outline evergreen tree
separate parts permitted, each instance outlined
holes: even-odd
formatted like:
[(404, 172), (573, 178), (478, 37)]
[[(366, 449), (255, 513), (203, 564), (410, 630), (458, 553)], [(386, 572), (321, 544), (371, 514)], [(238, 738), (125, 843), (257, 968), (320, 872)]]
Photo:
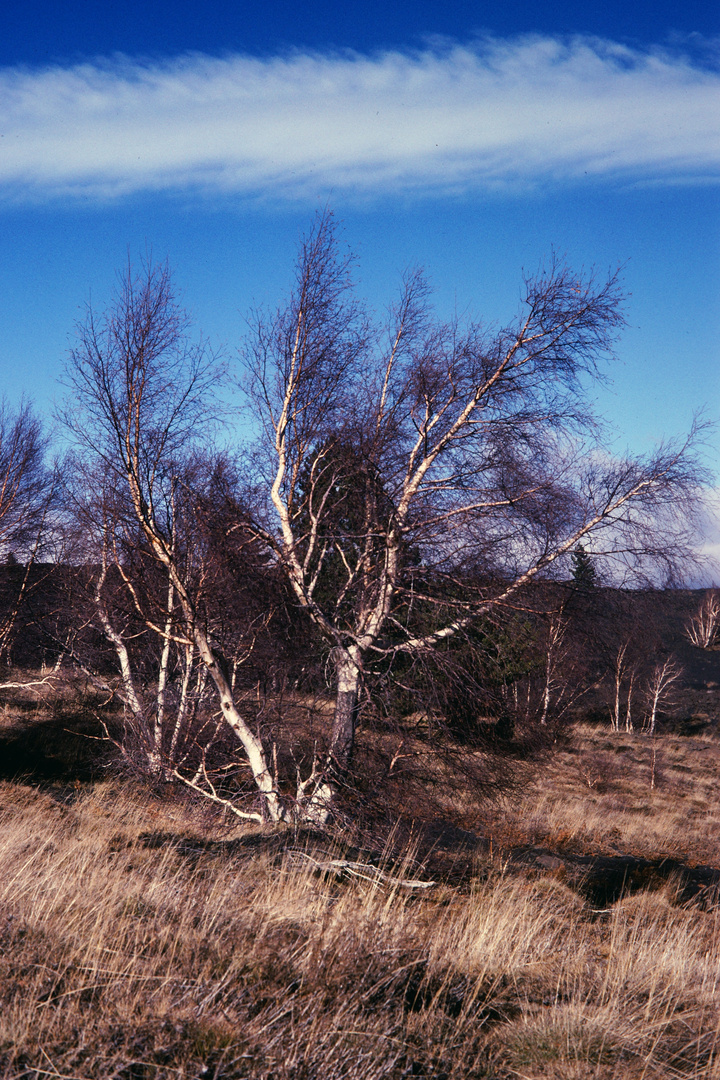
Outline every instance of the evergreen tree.
[(595, 567), (591, 557), (582, 545), (578, 544), (571, 556), (572, 574), (572, 580), (574, 588), (585, 593), (592, 591), (597, 587), (597, 579)]

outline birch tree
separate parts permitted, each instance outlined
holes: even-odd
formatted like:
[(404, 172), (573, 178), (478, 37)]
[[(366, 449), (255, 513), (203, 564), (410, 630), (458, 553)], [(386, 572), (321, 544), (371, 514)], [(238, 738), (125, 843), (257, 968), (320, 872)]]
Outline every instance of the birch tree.
[[(335, 671), (335, 709), (325, 769), (328, 778), (341, 777), (351, 765), (360, 688), (373, 664), (394, 654), (430, 651), (492, 611), (518, 603), (525, 586), (566, 569), (571, 553), (584, 544), (598, 566), (614, 562), (619, 577), (670, 570), (689, 551), (689, 520), (699, 474), (689, 442), (663, 446), (650, 459), (612, 457), (603, 447), (586, 393), (622, 326), (622, 293), (617, 277), (579, 276), (557, 261), (524, 281), (521, 310), (513, 322), (499, 330), (480, 323), (443, 322), (434, 315), (423, 275), (408, 274), (385, 326), (374, 326), (355, 297), (352, 259), (339, 244), (332, 215), (321, 216), (300, 249), (291, 298), (272, 316), (257, 315), (243, 353), (247, 393), (262, 424), (257, 530), (285, 572), (297, 602), (325, 640)], [(431, 626), (419, 627), (415, 615), (421, 606), (434, 612)]]
[(689, 619), (685, 628), (685, 634), (689, 641), (698, 648), (708, 649), (716, 645), (720, 623), (720, 596), (714, 588), (704, 594), (696, 614)]
[[(95, 492), (86, 485), (91, 512), (85, 518), (95, 522), (101, 564), (94, 591), (99, 621), (118, 658), (125, 699), (133, 711), (142, 712), (143, 706), (134, 681), (127, 634), (114, 620), (104, 600), (110, 565), (122, 584), (129, 610), (161, 641), (160, 667), (154, 702), (154, 725), (161, 724), (166, 706), (166, 679), (169, 648), (180, 649), (186, 678), (195, 659), (213, 686), (223, 720), (232, 729), (243, 750), (261, 800), (259, 811), (234, 808), (235, 814), (257, 820), (279, 820), (285, 813), (262, 740), (234, 698), (230, 673), (202, 610), (204, 567), (197, 568), (192, 549), (197, 530), (181, 527), (180, 503), (192, 507), (192, 460), (209, 434), (215, 405), (212, 389), (220, 373), (216, 359), (202, 342), (194, 345), (188, 335), (188, 320), (177, 304), (168, 267), (148, 265), (136, 274), (130, 266), (121, 278), (115, 300), (101, 317), (89, 310), (69, 359), (66, 377), (72, 392), (62, 418), (75, 439), (75, 454), (88, 477), (102, 475), (103, 491), (99, 507)], [(131, 556), (151, 565), (158, 580), (160, 601), (150, 605), (129, 570)], [(221, 801), (207, 775), (190, 779), (190, 783)], [(151, 740), (150, 761), (158, 749), (158, 739)], [(112, 491), (115, 503), (112, 514), (107, 514)]]
[(642, 729), (650, 735), (655, 736), (658, 710), (662, 703), (669, 701), (673, 690), (683, 674), (682, 668), (672, 656), (656, 663), (649, 676), (646, 689), (647, 713)]

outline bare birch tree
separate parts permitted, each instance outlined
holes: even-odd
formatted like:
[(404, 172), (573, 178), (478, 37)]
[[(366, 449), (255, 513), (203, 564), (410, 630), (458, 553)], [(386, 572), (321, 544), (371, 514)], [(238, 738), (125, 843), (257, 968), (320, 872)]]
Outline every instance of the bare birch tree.
[[(167, 266), (146, 265), (138, 275), (129, 266), (122, 277), (115, 300), (101, 318), (89, 310), (68, 363), (67, 380), (73, 393), (62, 417), (75, 438), (76, 453), (88, 476), (102, 474), (104, 487), (99, 516), (95, 513), (101, 557), (95, 592), (99, 620), (118, 657), (125, 697), (132, 710), (144, 710), (134, 683), (127, 638), (105, 605), (104, 592), (111, 563), (137, 616), (163, 643), (154, 704), (155, 724), (161, 723), (166, 705), (166, 677), (169, 647), (185, 650), (185, 679), (195, 656), (214, 687), (222, 715), (243, 748), (262, 803), (259, 811), (234, 811), (253, 820), (280, 819), (285, 812), (262, 740), (235, 701), (228, 669), (201, 611), (197, 576), (187, 542), (183, 549), (178, 532), (178, 502), (192, 456), (208, 435), (213, 407), (212, 387), (219, 373), (215, 359), (202, 342), (194, 346), (189, 340), (187, 318), (177, 304)], [(141, 595), (128, 570), (128, 553), (141, 550), (163, 583), (155, 611)], [(106, 515), (110, 490), (122, 507), (122, 514)], [(218, 797), (207, 776), (206, 795)]]
[[(427, 286), (419, 273), (409, 275), (384, 331), (371, 326), (353, 292), (352, 259), (340, 250), (331, 214), (321, 216), (300, 250), (295, 286), (287, 305), (271, 317), (258, 317), (244, 355), (247, 391), (263, 426), (265, 471), (259, 489), (267, 492), (256, 527), (284, 569), (297, 601), (324, 637), (335, 667), (335, 711), (326, 767), (328, 778), (347, 771), (353, 751), (359, 691), (368, 668), (393, 653), (431, 650), (490, 611), (516, 601), (525, 586), (559, 571), (579, 545), (587, 543), (598, 565), (614, 561), (623, 575), (668, 571), (689, 549), (689, 523), (698, 474), (690, 443), (662, 447), (651, 459), (615, 459), (602, 448), (584, 389), (609, 354), (622, 321), (619, 280), (578, 276), (556, 261), (525, 282), (521, 314), (501, 330), (438, 321), (429, 307)], [(419, 628), (414, 616), (421, 605), (434, 612), (431, 628)]]
[(610, 672), (613, 684), (613, 699), (611, 711), (611, 723), (613, 730), (619, 732), (622, 728), (622, 696), (625, 691), (625, 709), (624, 730), (629, 733), (634, 730), (632, 714), (633, 695), (638, 674), (638, 665), (635, 659), (628, 652), (632, 641), (626, 637), (619, 645), (615, 654), (611, 658), (609, 664)]
[(720, 596), (714, 588), (705, 593), (696, 614), (689, 619), (685, 628), (685, 634), (689, 641), (698, 648), (708, 649), (716, 644), (720, 627)]
[(643, 730), (654, 737), (656, 729), (658, 709), (663, 702), (668, 702), (675, 686), (682, 676), (683, 672), (678, 662), (673, 657), (669, 657), (656, 663), (649, 676), (646, 689), (647, 713), (644, 723)]

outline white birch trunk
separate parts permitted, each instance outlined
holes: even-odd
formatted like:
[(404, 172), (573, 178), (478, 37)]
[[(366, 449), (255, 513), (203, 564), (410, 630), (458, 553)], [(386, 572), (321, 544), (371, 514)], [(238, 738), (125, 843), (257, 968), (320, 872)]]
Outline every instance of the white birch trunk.
[(635, 673), (631, 673), (631, 674), (627, 697), (625, 724), (625, 730), (628, 734), (634, 732), (634, 726), (632, 718), (632, 701), (634, 689)]
[[(192, 670), (193, 648), (191, 644), (186, 644), (185, 651), (180, 695), (171, 740), (169, 756), (171, 763), (175, 761), (179, 736), (187, 713), (189, 696), (189, 687)], [(200, 681), (198, 677), (198, 687), (197, 700), (201, 692)]]
[(357, 646), (349, 646), (339, 657), (336, 663), (337, 673), (337, 686), (335, 712), (329, 758), (331, 771), (341, 774), (349, 767), (354, 747), (355, 729), (362, 668), (361, 652)]
[(158, 761), (162, 758), (162, 747), (166, 694), (167, 680), (171, 648), (172, 617), (174, 597), (174, 587), (171, 579), (169, 578), (167, 598), (167, 616), (158, 678), (156, 710), (153, 728), (153, 752), (156, 756)]

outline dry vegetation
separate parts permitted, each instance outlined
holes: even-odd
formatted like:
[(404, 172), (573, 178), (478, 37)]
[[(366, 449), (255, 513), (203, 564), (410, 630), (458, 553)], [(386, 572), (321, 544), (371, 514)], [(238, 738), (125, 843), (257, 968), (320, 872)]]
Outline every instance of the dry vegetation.
[[(327, 835), (231, 823), (179, 792), (154, 793), (137, 782), (108, 774), (91, 779), (80, 758), (57, 734), (73, 724), (72, 699), (65, 700), (57, 720), (36, 709), (30, 728), (9, 708), (0, 731), (0, 752), (16, 753), (21, 732), (45, 751), (45, 780), (29, 774), (0, 782), (0, 1078), (232, 1078), (252, 1080), (316, 1080), (394, 1078), (720, 1078), (720, 936), (718, 932), (718, 813), (714, 797), (720, 746), (714, 734), (644, 738), (580, 726), (515, 794), (492, 806), (466, 801), (457, 825), (428, 844), (430, 829), (391, 833), (375, 843), (366, 835)], [(429, 889), (407, 888), (407, 879), (437, 882)], [(364, 868), (327, 866), (332, 858), (363, 864)], [(48, 768), (65, 754), (66, 770)]]
[(502, 845), (531, 844), (549, 848), (568, 855), (588, 853), (610, 856), (621, 853), (648, 859), (675, 859), (693, 865), (705, 863), (720, 866), (720, 807), (717, 796), (720, 744), (714, 731), (689, 737), (662, 733), (653, 739), (636, 734), (613, 733), (608, 728), (577, 724), (569, 738), (542, 765), (520, 798), (493, 814), (494, 828)]

